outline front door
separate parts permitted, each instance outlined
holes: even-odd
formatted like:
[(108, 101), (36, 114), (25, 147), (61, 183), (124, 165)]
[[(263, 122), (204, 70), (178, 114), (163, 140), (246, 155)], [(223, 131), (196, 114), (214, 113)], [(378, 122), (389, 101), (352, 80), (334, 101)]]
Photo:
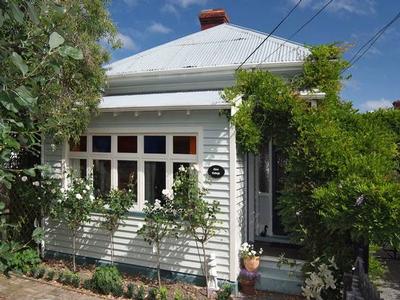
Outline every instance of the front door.
[(254, 216), (253, 221), (249, 222), (249, 226), (250, 230), (254, 230), (254, 234), (249, 235), (254, 236), (254, 240), (267, 241), (272, 237), (284, 237), (285, 235), (277, 207), (277, 203), (281, 186), (280, 180), (282, 171), (283, 161), (280, 160), (279, 152), (273, 150), (272, 142), (264, 144), (259, 154), (249, 159), (249, 187), (255, 192), (249, 193), (249, 214), (250, 212), (249, 221)]

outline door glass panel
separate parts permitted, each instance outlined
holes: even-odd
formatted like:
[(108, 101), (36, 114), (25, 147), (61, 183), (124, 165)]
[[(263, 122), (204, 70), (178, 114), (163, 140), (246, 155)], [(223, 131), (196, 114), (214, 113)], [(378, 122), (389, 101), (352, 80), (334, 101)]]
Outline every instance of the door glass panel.
[(111, 161), (109, 160), (93, 160), (93, 183), (95, 196), (99, 196), (107, 194), (110, 190), (111, 184)]
[(165, 154), (166, 152), (166, 137), (164, 136), (144, 136), (144, 153), (149, 153), (156, 154), (154, 153), (161, 154)]
[(137, 162), (133, 161), (119, 160), (118, 163), (118, 188), (121, 189), (130, 189), (134, 190), (135, 195), (137, 192)]
[(93, 136), (92, 142), (93, 140), (93, 146), (92, 148), (93, 152), (104, 152), (108, 153), (111, 152), (111, 136)]
[(259, 192), (264, 193), (268, 193), (269, 191), (270, 171), (271, 173), (270, 162), (269, 143), (264, 143), (261, 150), (259, 154), (258, 175), (258, 188)]
[(121, 153), (137, 153), (137, 136), (118, 136), (118, 152)]
[(149, 201), (150, 203), (154, 203), (154, 200), (157, 199), (162, 200), (162, 191), (166, 186), (166, 166), (165, 162), (145, 162), (145, 200)]
[(70, 159), (70, 168), (73, 173), (81, 178), (86, 178), (87, 174), (87, 160), (85, 159)]
[(173, 139), (173, 153), (176, 154), (192, 154), (192, 155), (196, 154), (196, 137), (194, 136), (174, 136)]
[(80, 136), (79, 141), (75, 143), (75, 142), (71, 140), (69, 143), (70, 149), (70, 151), (77, 152), (86, 152), (87, 150), (87, 136)]

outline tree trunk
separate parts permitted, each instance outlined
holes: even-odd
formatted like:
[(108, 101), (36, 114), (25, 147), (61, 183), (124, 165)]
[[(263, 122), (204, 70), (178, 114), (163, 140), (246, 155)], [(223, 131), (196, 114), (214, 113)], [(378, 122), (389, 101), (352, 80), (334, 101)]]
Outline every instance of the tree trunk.
[(209, 286), (209, 282), (208, 265), (208, 261), (206, 255), (205, 246), (204, 242), (201, 242), (203, 254), (203, 266), (204, 274), (206, 282), (207, 298), (210, 298)]
[(73, 272), (76, 272), (76, 230), (74, 230), (73, 233)]
[(113, 235), (113, 231), (110, 231), (110, 235), (111, 247), (111, 265), (114, 265), (114, 248)]
[(159, 288), (161, 288), (161, 284), (160, 267), (161, 266), (160, 259), (160, 244), (158, 243), (156, 243), (157, 253), (157, 270), (158, 280)]

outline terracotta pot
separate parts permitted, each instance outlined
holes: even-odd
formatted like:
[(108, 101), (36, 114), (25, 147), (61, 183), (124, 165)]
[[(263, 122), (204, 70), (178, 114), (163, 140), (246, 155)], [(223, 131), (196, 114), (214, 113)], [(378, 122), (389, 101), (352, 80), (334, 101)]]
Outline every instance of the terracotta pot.
[(253, 295), (255, 294), (255, 290), (254, 285), (255, 287), (255, 281), (253, 280), (247, 280), (241, 279), (239, 280), (240, 284), (240, 289), (242, 293), (249, 295)]
[(244, 258), (243, 261), (245, 267), (247, 271), (251, 272), (255, 272), (258, 268), (260, 263), (260, 257), (258, 256), (250, 258)]

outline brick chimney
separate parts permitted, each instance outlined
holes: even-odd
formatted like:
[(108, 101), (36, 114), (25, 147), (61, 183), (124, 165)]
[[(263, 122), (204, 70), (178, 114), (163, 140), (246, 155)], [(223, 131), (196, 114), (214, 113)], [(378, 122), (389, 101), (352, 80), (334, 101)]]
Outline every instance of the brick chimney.
[(392, 103), (392, 104), (395, 110), (396, 109), (400, 109), (400, 99), (395, 101)]
[(209, 29), (210, 28), (221, 24), (228, 23), (229, 23), (229, 18), (227, 14), (224, 9), (207, 9), (209, 10), (204, 10), (200, 12), (199, 16), (199, 20), (201, 25), (201, 30)]

